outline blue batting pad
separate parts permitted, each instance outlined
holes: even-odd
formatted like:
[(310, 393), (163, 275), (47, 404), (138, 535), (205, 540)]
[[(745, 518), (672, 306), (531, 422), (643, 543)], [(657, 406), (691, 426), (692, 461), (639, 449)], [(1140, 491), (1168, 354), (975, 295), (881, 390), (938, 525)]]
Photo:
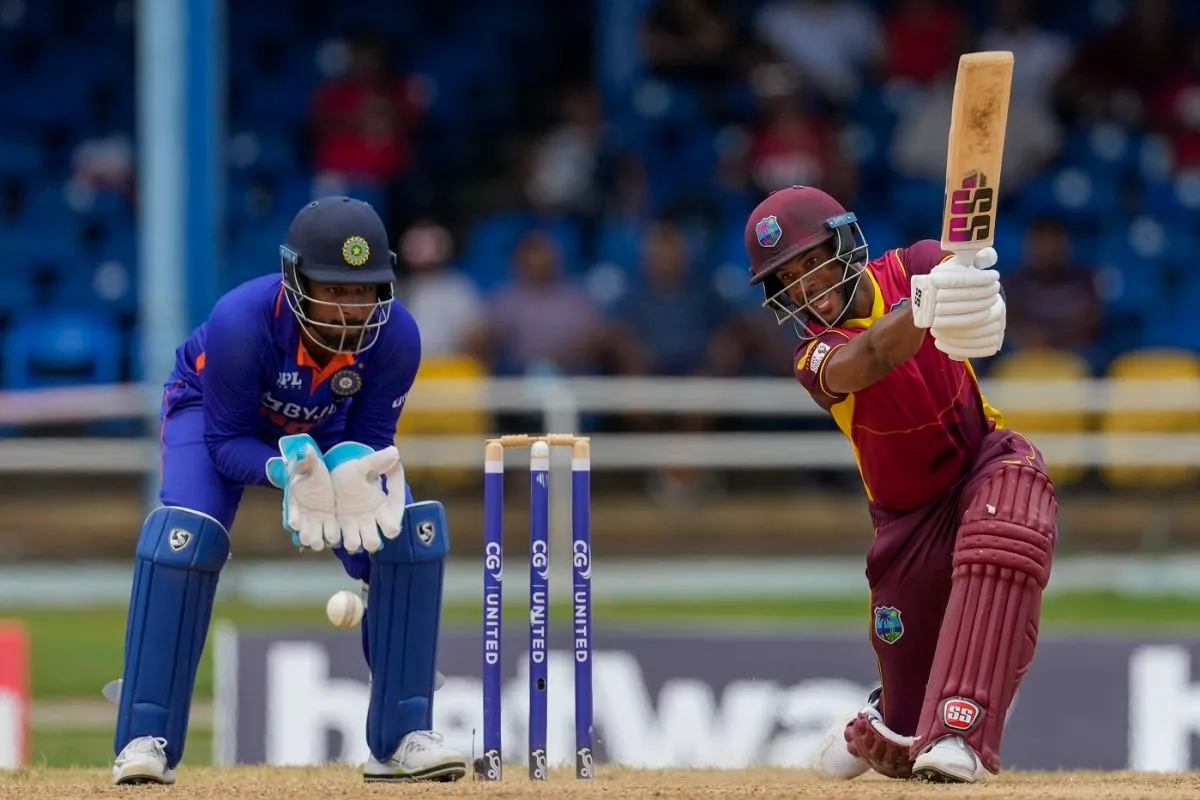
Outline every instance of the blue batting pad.
[(131, 739), (143, 736), (165, 737), (169, 765), (174, 768), (183, 755), (196, 672), (206, 638), (220, 572), (230, 553), (230, 536), (221, 524), (207, 515), (181, 507), (159, 507), (149, 515), (139, 536), (127, 623), (122, 688), (120, 695), (114, 746), (118, 754)]
[(444, 506), (438, 501), (423, 501), (406, 506), (401, 534), (373, 556), (365, 623), (372, 680), (367, 722), (367, 744), (377, 760), (384, 761), (393, 755), (403, 737), (413, 731), (431, 729), (434, 686), (445, 560), (449, 546)]

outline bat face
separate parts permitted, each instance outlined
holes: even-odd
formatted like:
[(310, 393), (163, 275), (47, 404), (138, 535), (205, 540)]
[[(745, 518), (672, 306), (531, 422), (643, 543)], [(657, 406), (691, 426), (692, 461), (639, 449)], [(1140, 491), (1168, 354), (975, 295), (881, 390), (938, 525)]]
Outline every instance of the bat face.
[(1013, 69), (1013, 54), (1007, 51), (965, 53), (959, 60), (953, 99), (950, 127), (941, 244), (946, 251), (977, 251), (994, 244), (997, 202)]

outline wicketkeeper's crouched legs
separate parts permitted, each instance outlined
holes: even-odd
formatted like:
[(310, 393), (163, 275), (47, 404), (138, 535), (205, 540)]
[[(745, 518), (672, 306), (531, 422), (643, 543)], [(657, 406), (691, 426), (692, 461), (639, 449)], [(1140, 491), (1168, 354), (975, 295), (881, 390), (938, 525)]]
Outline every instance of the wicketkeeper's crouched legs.
[(369, 780), (456, 780), (466, 774), (466, 758), (444, 747), (438, 735), (432, 733), (437, 651), (445, 566), (449, 543), (444, 507), (437, 501), (414, 502), (406, 507), (401, 534), (370, 557), (369, 599), (364, 620), (365, 648), (371, 675), (371, 687), (367, 721), (367, 741), (372, 757), (363, 774)]
[(164, 749), (169, 768), (177, 766), (184, 749), (195, 677), (208, 629), (220, 571), (230, 554), (230, 537), (222, 523), (198, 511), (177, 507), (159, 507), (149, 515), (139, 536), (126, 631), (125, 657), (114, 743), (117, 754), (135, 738), (147, 736), (165, 739)]
[(1042, 469), (1031, 465), (1006, 463), (968, 488), (963, 497), (964, 514), (954, 556), (951, 595), (942, 624), (913, 751), (914, 756), (945, 736), (959, 735), (978, 753), (984, 767), (994, 773), (999, 772), (999, 753), (1007, 711), (1022, 677), (1033, 659), (1038, 633), (1042, 594), (1050, 576), (1057, 521), (1057, 505), (1052, 484)]

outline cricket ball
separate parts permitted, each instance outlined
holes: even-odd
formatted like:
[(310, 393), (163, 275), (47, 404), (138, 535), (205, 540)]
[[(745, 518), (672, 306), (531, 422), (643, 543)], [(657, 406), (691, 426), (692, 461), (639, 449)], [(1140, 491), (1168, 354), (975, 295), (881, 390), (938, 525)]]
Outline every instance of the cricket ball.
[(346, 590), (342, 590), (331, 596), (326, 605), (327, 616), (331, 623), (338, 628), (347, 629), (357, 626), (361, 622), (364, 612), (364, 605), (360, 596), (356, 593)]

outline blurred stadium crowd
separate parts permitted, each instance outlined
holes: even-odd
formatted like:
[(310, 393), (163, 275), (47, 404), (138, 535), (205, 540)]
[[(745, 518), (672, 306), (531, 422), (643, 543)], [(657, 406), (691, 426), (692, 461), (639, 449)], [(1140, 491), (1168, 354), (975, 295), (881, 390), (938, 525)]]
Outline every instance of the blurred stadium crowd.
[[(747, 287), (741, 227), (763, 193), (792, 183), (822, 185), (860, 215), (873, 253), (938, 233), (949, 103), (957, 55), (968, 49), (1012, 49), (1017, 65), (1003, 178), (999, 250), (1010, 304), (1008, 351), (1054, 349), (1085, 374), (1104, 374), (1119, 356), (1140, 348), (1168, 346), (1200, 351), (1200, 278), (1193, 267), (1200, 193), (1200, 3), (1164, 0), (984, 0), (956, 2), (933, 0), (607, 0), (573, 3), (542, 0), (365, 3), (354, 0), (239, 0), (228, 3), (228, 136), (220, 289), (277, 268), (276, 249), (293, 213), (313, 195), (344, 191), (370, 200), (386, 213), (400, 257), (400, 296), (419, 319), (430, 362), (468, 363), (481, 374), (789, 375), (792, 341)], [(7, 290), (0, 297), (3, 387), (141, 380), (136, 350), (135, 4), (130, 0), (0, 0), (0, 257)]]

